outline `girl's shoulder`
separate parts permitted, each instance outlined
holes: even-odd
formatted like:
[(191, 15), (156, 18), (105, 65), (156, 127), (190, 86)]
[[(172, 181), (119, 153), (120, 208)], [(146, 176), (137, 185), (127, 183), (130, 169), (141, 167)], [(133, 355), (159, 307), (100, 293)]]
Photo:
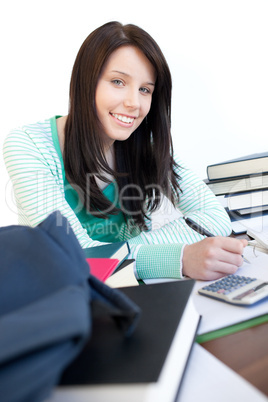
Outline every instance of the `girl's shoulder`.
[(177, 166), (177, 169), (175, 169), (179, 171), (184, 170), (189, 170), (188, 166), (185, 163), (177, 154), (174, 154), (173, 158)]
[(38, 138), (47, 139), (51, 138), (52, 131), (51, 130), (51, 124), (50, 119), (46, 119), (46, 120), (41, 121), (31, 124), (25, 124), (16, 128), (12, 129), (8, 134), (6, 138), (9, 139), (23, 139), (27, 140), (27, 138), (31, 139)]
[(4, 143), (4, 150), (12, 149), (20, 147), (26, 150), (27, 149), (31, 150), (36, 149), (42, 150), (46, 149), (51, 152), (55, 148), (53, 143), (51, 123), (51, 119), (46, 119), (32, 124), (26, 124), (11, 130), (6, 137)]

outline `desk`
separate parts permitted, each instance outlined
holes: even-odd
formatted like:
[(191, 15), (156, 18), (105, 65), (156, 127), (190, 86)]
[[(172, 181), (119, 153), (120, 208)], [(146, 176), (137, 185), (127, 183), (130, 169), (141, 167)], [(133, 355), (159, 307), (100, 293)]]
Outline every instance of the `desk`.
[[(201, 346), (254, 386), (268, 397), (268, 321), (266, 323), (252, 327), (248, 329), (244, 330), (209, 341), (201, 343)], [(249, 238), (243, 234), (239, 236), (232, 236), (238, 238)], [(249, 266), (245, 266), (244, 270), (250, 270)], [(266, 260), (264, 263), (259, 265), (266, 265)], [(256, 271), (256, 275), (258, 276), (258, 271)], [(257, 270), (257, 266), (253, 267)], [(262, 314), (266, 314), (266, 312), (262, 312)]]
[(268, 396), (268, 322), (230, 335), (229, 335), (202, 343), (201, 345), (208, 351), (233, 370), (266, 395)]

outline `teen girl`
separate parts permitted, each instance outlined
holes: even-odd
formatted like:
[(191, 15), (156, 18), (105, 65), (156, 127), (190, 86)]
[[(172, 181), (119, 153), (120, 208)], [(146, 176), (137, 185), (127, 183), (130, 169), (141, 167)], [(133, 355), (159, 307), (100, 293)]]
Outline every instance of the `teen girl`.
[[(197, 279), (213, 280), (225, 275), (234, 273), (242, 263), (242, 254), (246, 241), (227, 237), (231, 231), (230, 221), (225, 211), (205, 184), (178, 159), (174, 157), (170, 127), (171, 101), (171, 78), (169, 69), (161, 50), (148, 33), (136, 26), (110, 22), (97, 29), (88, 36), (79, 50), (73, 69), (70, 86), (70, 100), (68, 116), (58, 116), (14, 130), (8, 136), (4, 145), (4, 156), (6, 165), (13, 184), (19, 215), (19, 223), (34, 226), (38, 224), (52, 211), (59, 210), (66, 216), (82, 247), (93, 247), (104, 243), (127, 240), (131, 248), (131, 257), (136, 258), (136, 273), (138, 278), (168, 277), (179, 278), (187, 276)], [(160, 207), (162, 195), (168, 198), (182, 215), (178, 218), (156, 230), (151, 229), (151, 213)], [(183, 217), (189, 217), (213, 233), (215, 237), (205, 238), (187, 226)]]

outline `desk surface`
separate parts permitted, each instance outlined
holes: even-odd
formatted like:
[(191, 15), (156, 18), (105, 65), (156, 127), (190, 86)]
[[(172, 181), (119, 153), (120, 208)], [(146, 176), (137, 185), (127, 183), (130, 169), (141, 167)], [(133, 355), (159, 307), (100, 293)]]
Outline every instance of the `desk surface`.
[(249, 382), (266, 395), (268, 396), (268, 322), (260, 325), (229, 335), (206, 342), (202, 343), (203, 347)]
[[(202, 346), (221, 361), (266, 395), (268, 396), (268, 322), (263, 324), (232, 334), (203, 343)], [(250, 239), (247, 235), (236, 235), (231, 237)]]

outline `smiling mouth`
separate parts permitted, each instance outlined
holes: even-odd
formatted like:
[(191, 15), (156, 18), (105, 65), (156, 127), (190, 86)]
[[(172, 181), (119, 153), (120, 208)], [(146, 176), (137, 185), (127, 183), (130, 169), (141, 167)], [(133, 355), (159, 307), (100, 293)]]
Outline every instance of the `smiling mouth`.
[(134, 119), (135, 118), (124, 116), (125, 115), (120, 115), (115, 113), (111, 113), (112, 116), (118, 120), (124, 123), (131, 124), (133, 123)]

